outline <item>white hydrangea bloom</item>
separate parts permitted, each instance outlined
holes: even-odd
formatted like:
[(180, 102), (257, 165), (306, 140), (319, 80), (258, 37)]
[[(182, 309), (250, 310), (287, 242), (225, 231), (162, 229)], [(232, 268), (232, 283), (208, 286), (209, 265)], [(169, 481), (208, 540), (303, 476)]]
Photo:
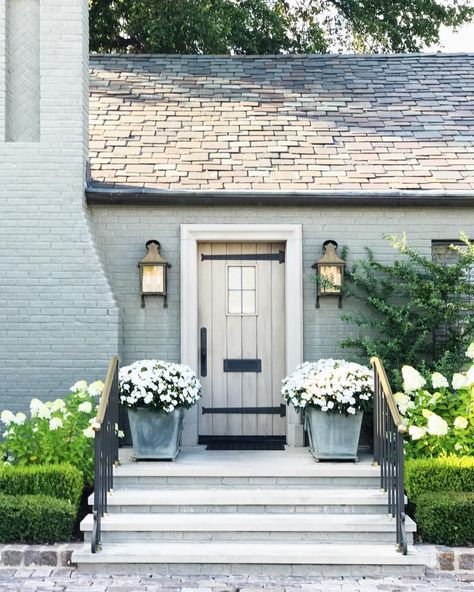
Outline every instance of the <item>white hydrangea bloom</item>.
[(90, 384), (87, 389), (89, 394), (94, 397), (96, 397), (100, 396), (103, 390), (104, 386), (104, 385), (103, 381), (99, 380)]
[(10, 411), (8, 410), (3, 410), (0, 416), (1, 421), (7, 426), (8, 426), (12, 423), (16, 423), (16, 418), (14, 414)]
[(460, 373), (455, 373), (453, 376), (452, 381), (452, 385), (455, 390), (459, 390), (468, 386), (468, 383), (464, 374)]
[(438, 372), (434, 372), (431, 377), (431, 380), (433, 388), (437, 389), (438, 388), (445, 388), (449, 387), (449, 383), (447, 379), (442, 374)]
[(423, 387), (426, 383), (426, 381), (417, 370), (410, 366), (406, 365), (402, 367), (403, 388), (406, 393), (410, 393), (418, 390)]
[(32, 417), (37, 417), (41, 419), (49, 419), (51, 416), (51, 411), (49, 407), (41, 401), (37, 399), (33, 399), (30, 403), (30, 411)]
[(78, 411), (85, 413), (90, 413), (92, 410), (92, 403), (89, 401), (83, 401), (78, 407)]
[(466, 356), (469, 358), (474, 360), (474, 340), (469, 346), (466, 352)]
[(410, 436), (413, 440), (417, 440), (421, 439), (426, 435), (427, 429), (424, 427), (420, 427), (412, 425), (408, 428), (408, 432)]
[(15, 417), (15, 423), (18, 425), (22, 425), (24, 424), (26, 420), (26, 416), (24, 413), (20, 412), (18, 412)]
[(427, 430), (430, 435), (443, 436), (447, 434), (449, 430), (449, 426), (448, 426), (447, 422), (438, 415), (433, 413), (428, 417), (427, 426)]
[(87, 391), (87, 386), (88, 388), (87, 382), (84, 380), (80, 380), (70, 387), (70, 391), (73, 392), (83, 392)]
[(408, 410), (414, 406), (414, 405), (409, 396), (404, 393), (398, 392), (394, 394), (394, 399), (401, 414), (405, 415)]
[(58, 417), (52, 417), (49, 423), (49, 429), (52, 431), (54, 431), (63, 426), (63, 424), (62, 420)]
[(56, 399), (52, 404), (51, 406), (51, 410), (54, 411), (59, 411), (63, 410), (66, 406), (66, 405), (63, 399)]
[(95, 432), (93, 428), (92, 427), (88, 427), (83, 430), (83, 435), (88, 438), (94, 438), (95, 434)]
[(456, 417), (453, 424), (456, 429), (466, 429), (468, 426), (468, 422), (467, 418), (461, 416), (457, 416), (459, 417)]
[(474, 384), (474, 366), (473, 364), (465, 374), (466, 382), (467, 385), (470, 386), (473, 384)]

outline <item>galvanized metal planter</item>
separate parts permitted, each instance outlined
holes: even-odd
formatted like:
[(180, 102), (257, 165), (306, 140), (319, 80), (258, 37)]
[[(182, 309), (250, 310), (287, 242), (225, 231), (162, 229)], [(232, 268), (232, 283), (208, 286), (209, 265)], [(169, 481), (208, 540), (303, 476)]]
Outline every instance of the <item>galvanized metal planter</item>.
[(313, 408), (307, 408), (305, 411), (305, 428), (307, 431), (309, 439), (310, 451), (317, 460), (358, 460), (357, 451), (360, 435), (363, 412), (358, 412), (354, 415), (347, 415), (340, 413), (329, 413)]
[(135, 460), (174, 460), (179, 452), (180, 437), (182, 430), (184, 415), (184, 409), (177, 409), (171, 413), (167, 413), (153, 409), (147, 408), (140, 408), (136, 409), (128, 409), (128, 414), (132, 439)]

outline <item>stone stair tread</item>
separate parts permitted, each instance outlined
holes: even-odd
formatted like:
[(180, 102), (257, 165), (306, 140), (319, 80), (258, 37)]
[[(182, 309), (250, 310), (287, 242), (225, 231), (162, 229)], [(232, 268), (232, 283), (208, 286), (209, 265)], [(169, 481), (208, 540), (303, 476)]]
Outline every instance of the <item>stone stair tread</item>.
[(73, 553), (72, 561), (84, 564), (158, 564), (162, 563), (171, 564), (199, 563), (208, 564), (272, 564), (329, 565), (424, 565), (423, 557), (410, 546), (408, 555), (404, 556), (394, 550), (394, 545), (352, 544), (329, 544), (263, 542), (259, 543), (211, 542), (201, 543), (166, 542), (168, 543), (108, 543), (96, 554), (91, 553), (89, 543)]
[[(395, 521), (389, 516), (382, 514), (336, 514), (318, 515), (278, 514), (274, 515), (264, 514), (208, 514), (193, 513), (181, 514), (176, 513), (168, 514), (139, 514), (126, 513), (122, 514), (110, 514), (102, 519), (102, 531), (138, 531), (142, 532), (155, 531), (203, 531), (236, 532), (240, 531), (253, 532), (267, 531), (280, 532), (346, 532), (350, 531), (357, 532), (363, 531), (378, 532), (394, 532), (396, 527)], [(91, 532), (93, 523), (92, 515), (90, 514), (81, 522), (81, 530)], [(412, 519), (407, 517), (406, 522), (406, 532), (416, 532), (416, 526)]]
[(277, 478), (294, 477), (354, 477), (358, 478), (371, 477), (380, 477), (379, 468), (372, 466), (372, 459), (370, 455), (364, 455), (359, 463), (347, 462), (323, 462), (317, 463), (308, 451), (294, 450), (288, 448), (284, 451), (254, 451), (242, 463), (242, 451), (207, 451), (204, 457), (201, 448), (182, 448), (179, 458), (179, 462), (169, 463), (157, 463), (129, 462), (130, 451), (126, 449), (121, 452), (124, 462), (113, 471), (117, 477), (210, 477), (214, 478), (237, 477), (273, 477)]
[[(108, 504), (112, 506), (123, 505), (127, 506), (154, 505), (179, 506), (186, 505), (190, 506), (209, 505), (235, 505), (239, 506), (248, 505), (264, 506), (279, 505), (368, 505), (387, 505), (387, 494), (375, 488), (331, 488), (287, 488), (283, 489), (267, 488), (242, 489), (238, 488), (226, 489), (219, 488), (215, 489), (208, 488), (202, 489), (193, 488), (185, 489), (125, 490), (117, 490), (108, 496)], [(89, 503), (93, 503), (93, 494), (89, 498)]]

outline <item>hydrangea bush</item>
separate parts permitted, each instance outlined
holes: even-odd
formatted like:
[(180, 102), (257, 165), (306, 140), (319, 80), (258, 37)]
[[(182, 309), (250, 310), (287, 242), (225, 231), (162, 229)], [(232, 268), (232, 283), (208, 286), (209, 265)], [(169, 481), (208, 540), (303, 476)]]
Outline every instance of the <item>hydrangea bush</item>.
[(96, 401), (102, 391), (103, 384), (100, 380), (89, 384), (85, 381), (78, 381), (70, 389), (71, 393), (63, 399), (47, 402), (43, 402), (38, 399), (31, 399), (29, 417), (21, 412), (15, 414), (8, 410), (3, 410), (0, 416), (1, 422), (6, 429), (3, 433), (4, 439), (0, 446), (0, 458), (8, 464), (23, 465), (68, 463), (78, 468), (82, 473), (86, 482), (92, 484), (94, 471), (93, 454), (93, 445), (94, 431), (92, 427), (96, 413)]
[(474, 342), (465, 353), (471, 361), (470, 367), (464, 372), (455, 373), (450, 381), (439, 372), (435, 372), (427, 379), (411, 366), (402, 367), (403, 385), (403, 392), (395, 393), (394, 397), (407, 428), (408, 434), (405, 446), (407, 456), (411, 458), (432, 457), (443, 455), (474, 455)]
[(153, 360), (141, 360), (120, 369), (119, 376), (120, 397), (122, 404), (129, 408), (134, 409), (142, 407), (147, 407), (170, 413), (177, 408), (189, 408), (197, 402), (201, 396), (201, 385), (196, 375), (189, 367), (185, 365), (151, 359)]
[(359, 364), (335, 359), (322, 359), (316, 362), (306, 362), (297, 367), (295, 371), (283, 380), (282, 393), (286, 401), (298, 410), (308, 407), (317, 408), (326, 412), (352, 414), (366, 409), (373, 394), (373, 380), (371, 370)]

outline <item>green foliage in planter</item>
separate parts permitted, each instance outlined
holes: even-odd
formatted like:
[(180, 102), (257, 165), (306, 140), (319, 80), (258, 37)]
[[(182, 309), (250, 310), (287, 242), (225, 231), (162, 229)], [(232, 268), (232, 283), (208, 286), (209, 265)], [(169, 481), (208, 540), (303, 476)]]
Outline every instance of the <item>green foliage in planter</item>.
[(75, 510), (78, 506), (81, 498), (83, 487), (83, 478), (81, 472), (76, 468), (66, 464), (60, 465), (26, 466), (0, 466), (0, 493), (13, 496), (30, 495), (46, 495), (68, 501)]
[(44, 495), (23, 495), (19, 496), (0, 494), (0, 543), (33, 543), (37, 544), (67, 541), (71, 539), (76, 515), (76, 507), (66, 500)]
[(448, 377), (458, 370), (459, 360), (464, 359), (464, 352), (474, 337), (474, 285), (469, 279), (469, 273), (474, 263), (474, 244), (470, 242), (465, 234), (460, 234), (463, 245), (450, 247), (456, 261), (449, 265), (444, 261), (435, 261), (407, 245), (406, 239), (389, 238), (398, 255), (391, 264), (381, 263), (369, 248), (367, 258), (355, 261), (346, 274), (345, 294), (362, 302), (364, 306), (356, 312), (342, 315), (345, 321), (359, 327), (359, 335), (352, 335), (342, 343), (343, 347), (355, 350), (364, 363), (373, 355), (382, 358), (392, 384), (398, 390), (401, 386), (400, 367), (410, 365), (420, 368), (423, 362), (427, 368), (438, 370)]
[(416, 503), (420, 495), (429, 492), (442, 492), (447, 491), (470, 492), (474, 492), (474, 456), (467, 457), (446, 457), (419, 459), (412, 459), (405, 462), (405, 485), (407, 494), (410, 500)]
[(418, 495), (415, 517), (423, 539), (426, 542), (443, 545), (451, 545), (460, 546), (474, 543), (474, 492), (461, 492), (448, 491), (444, 492), (429, 492)]

